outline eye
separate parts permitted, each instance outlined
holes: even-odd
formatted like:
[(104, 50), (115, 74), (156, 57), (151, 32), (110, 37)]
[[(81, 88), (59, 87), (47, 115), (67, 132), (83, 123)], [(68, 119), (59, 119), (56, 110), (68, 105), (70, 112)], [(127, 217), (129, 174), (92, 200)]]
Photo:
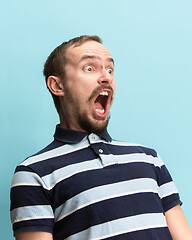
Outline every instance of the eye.
[(107, 73), (112, 74), (113, 73), (113, 69), (110, 68), (106, 70), (109, 72)]
[(89, 65), (84, 68), (84, 69), (89, 72), (93, 71), (95, 69), (91, 66)]

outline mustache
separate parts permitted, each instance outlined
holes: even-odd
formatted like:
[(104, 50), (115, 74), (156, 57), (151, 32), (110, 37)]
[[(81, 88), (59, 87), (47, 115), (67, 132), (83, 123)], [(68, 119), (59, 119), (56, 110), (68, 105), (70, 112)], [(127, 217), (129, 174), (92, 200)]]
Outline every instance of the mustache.
[(91, 95), (88, 100), (89, 101), (93, 100), (98, 93), (99, 92), (104, 89), (108, 89), (111, 90), (112, 93), (111, 98), (111, 102), (113, 100), (114, 96), (114, 91), (111, 86), (107, 85), (102, 85), (104, 86), (101, 86), (97, 88), (94, 90), (93, 91)]

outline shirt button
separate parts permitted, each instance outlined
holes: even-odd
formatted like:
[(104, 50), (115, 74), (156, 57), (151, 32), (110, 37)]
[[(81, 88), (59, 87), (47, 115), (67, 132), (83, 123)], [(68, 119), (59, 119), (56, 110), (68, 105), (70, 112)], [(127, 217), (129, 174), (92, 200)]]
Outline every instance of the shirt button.
[(99, 149), (99, 153), (103, 153), (103, 150), (101, 149)]

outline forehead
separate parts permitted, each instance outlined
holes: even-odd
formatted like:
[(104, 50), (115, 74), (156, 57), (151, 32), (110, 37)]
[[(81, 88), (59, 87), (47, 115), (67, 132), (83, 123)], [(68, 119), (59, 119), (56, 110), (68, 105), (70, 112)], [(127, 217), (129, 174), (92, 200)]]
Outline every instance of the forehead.
[(69, 47), (66, 52), (66, 58), (74, 62), (75, 61), (80, 61), (80, 59), (84, 56), (88, 55), (89, 56), (95, 56), (99, 58), (104, 60), (106, 59), (113, 58), (108, 50), (108, 49), (98, 42), (90, 40), (85, 42), (79, 46), (76, 47), (74, 44)]

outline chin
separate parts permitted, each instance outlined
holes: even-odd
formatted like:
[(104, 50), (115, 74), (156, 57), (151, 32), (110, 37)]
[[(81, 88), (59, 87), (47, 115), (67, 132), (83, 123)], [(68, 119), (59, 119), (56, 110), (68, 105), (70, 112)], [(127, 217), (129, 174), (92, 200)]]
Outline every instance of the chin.
[(84, 129), (86, 132), (91, 133), (97, 133), (105, 131), (107, 127), (109, 122), (110, 117), (110, 116), (106, 118), (108, 119), (92, 119), (90, 120), (85, 118), (81, 120), (80, 124), (83, 130)]

